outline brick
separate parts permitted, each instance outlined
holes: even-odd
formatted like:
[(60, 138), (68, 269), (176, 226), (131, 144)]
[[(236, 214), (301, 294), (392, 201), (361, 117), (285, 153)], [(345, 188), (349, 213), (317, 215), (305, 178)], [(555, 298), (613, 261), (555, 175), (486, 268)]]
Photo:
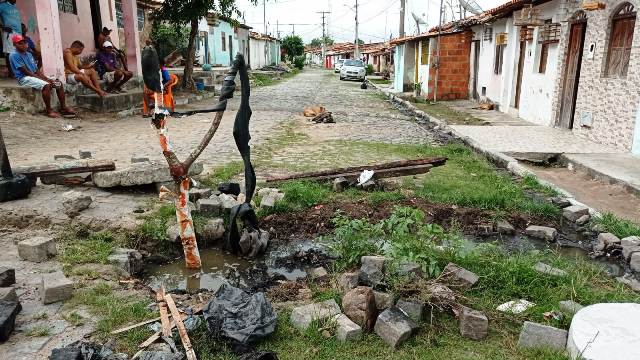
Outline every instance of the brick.
[(362, 328), (357, 324), (350, 320), (345, 314), (340, 314), (335, 317), (336, 327), (336, 338), (342, 342), (355, 340), (359, 339), (362, 334)]
[(393, 348), (397, 348), (410, 337), (413, 332), (417, 327), (415, 323), (403, 312), (398, 308), (394, 306), (384, 311), (379, 315), (374, 328), (375, 333), (382, 338), (383, 341)]
[(47, 261), (51, 257), (57, 254), (56, 244), (52, 237), (36, 237), (21, 241), (18, 245), (18, 254), (21, 259), (34, 262), (40, 262)]

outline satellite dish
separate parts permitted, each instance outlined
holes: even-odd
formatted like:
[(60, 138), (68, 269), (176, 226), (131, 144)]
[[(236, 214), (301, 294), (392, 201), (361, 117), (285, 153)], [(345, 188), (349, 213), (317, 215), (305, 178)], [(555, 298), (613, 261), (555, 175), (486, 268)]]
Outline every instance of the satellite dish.
[(483, 12), (482, 8), (479, 6), (475, 0), (458, 0), (461, 6), (467, 11), (475, 15), (479, 15)]
[[(413, 18), (416, 23), (417, 31), (418, 34), (420, 34), (420, 25), (426, 25), (427, 23), (423, 18), (417, 15), (413, 12), (411, 12), (411, 14)], [(423, 15), (424, 17), (424, 14)]]

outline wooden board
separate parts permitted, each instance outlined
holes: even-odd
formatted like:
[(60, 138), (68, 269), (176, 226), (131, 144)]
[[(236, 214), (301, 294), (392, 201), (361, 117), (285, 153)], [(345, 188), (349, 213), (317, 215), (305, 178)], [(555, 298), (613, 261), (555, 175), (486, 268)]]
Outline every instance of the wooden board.
[(89, 159), (87, 160), (76, 160), (64, 162), (55, 162), (47, 164), (14, 167), (12, 171), (16, 174), (23, 174), (27, 176), (37, 177), (42, 176), (62, 175), (93, 172), (114, 171), (115, 169), (115, 163), (110, 160), (97, 160)]
[(161, 320), (162, 328), (162, 335), (167, 337), (171, 336), (171, 324), (169, 318), (169, 313), (167, 308), (167, 304), (165, 298), (165, 291), (163, 286), (156, 292), (156, 298), (158, 305)]
[(177, 327), (188, 360), (197, 360), (196, 356), (187, 333), (187, 331), (181, 318), (181, 316), (170, 294), (165, 295), (165, 300), (173, 317)]

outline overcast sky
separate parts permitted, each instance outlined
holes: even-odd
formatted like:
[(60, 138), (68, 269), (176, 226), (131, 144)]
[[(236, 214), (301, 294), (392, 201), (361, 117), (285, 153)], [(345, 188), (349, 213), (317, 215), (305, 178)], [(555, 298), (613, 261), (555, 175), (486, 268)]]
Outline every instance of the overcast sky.
[[(306, 43), (312, 39), (322, 35), (322, 18), (318, 11), (330, 11), (327, 28), (330, 36), (338, 42), (352, 42), (355, 37), (355, 14), (352, 9), (355, 4), (355, 0), (266, 0), (266, 11), (267, 33), (277, 35), (278, 28), (282, 37), (292, 33), (294, 26), (289, 24), (295, 24), (295, 34), (301, 36)], [(400, 15), (400, 0), (359, 0), (359, 37), (366, 42), (377, 42), (398, 36)], [(428, 25), (420, 25), (421, 32), (437, 24), (439, 0), (406, 0), (405, 34), (410, 35), (416, 33), (416, 23), (412, 16), (412, 12), (426, 21)], [(255, 31), (264, 32), (263, 9), (262, 0), (258, 0), (259, 6), (252, 6), (249, 0), (236, 0), (238, 6), (245, 16), (246, 24), (253, 27)], [(484, 11), (506, 2), (508, 0), (475, 0)], [(444, 0), (446, 4), (450, 2), (457, 4), (457, 0)], [(451, 17), (451, 12), (447, 10), (447, 16)]]

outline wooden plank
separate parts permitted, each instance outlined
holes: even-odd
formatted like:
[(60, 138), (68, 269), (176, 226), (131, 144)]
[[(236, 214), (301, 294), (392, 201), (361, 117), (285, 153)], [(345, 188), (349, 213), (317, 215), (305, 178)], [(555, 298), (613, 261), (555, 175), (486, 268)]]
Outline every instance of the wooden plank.
[(142, 343), (139, 345), (139, 349), (143, 349), (147, 347), (156, 341), (161, 338), (161, 332), (156, 332), (150, 337)]
[(165, 300), (173, 317), (177, 327), (186, 354), (187, 360), (197, 360), (196, 356), (187, 333), (187, 331), (181, 318), (181, 316), (170, 294), (165, 295)]
[[(424, 164), (426, 165), (421, 165), (405, 167), (387, 169), (379, 170), (374, 173), (374, 179), (379, 179), (396, 177), (409, 176), (428, 173), (433, 166), (429, 164)], [(311, 178), (308, 180), (319, 181), (325, 181), (332, 180), (341, 177), (347, 178), (346, 179), (351, 182), (356, 181), (359, 177), (361, 173), (359, 172), (352, 173), (345, 173), (332, 175), (328, 175), (319, 177)]]
[(13, 172), (17, 174), (22, 174), (36, 177), (40, 176), (63, 175), (79, 173), (111, 171), (115, 170), (115, 163), (110, 160), (98, 160), (89, 159), (85, 160), (76, 160), (64, 162), (59, 162), (27, 166), (14, 167)]
[(122, 328), (112, 331), (111, 334), (113, 335), (128, 331), (135, 328), (146, 325), (152, 323), (160, 321), (162, 319), (159, 317), (156, 318), (148, 320), (138, 323)]
[(171, 336), (171, 325), (169, 319), (169, 315), (165, 298), (165, 292), (164, 287), (160, 287), (156, 294), (156, 298), (159, 308), (162, 327), (162, 334), (167, 337)]
[(419, 165), (431, 165), (435, 167), (444, 165), (448, 159), (445, 157), (439, 157), (437, 158), (431, 158), (411, 160), (405, 160), (386, 163), (352, 167), (341, 168), (329, 170), (313, 172), (302, 173), (279, 177), (274, 177), (266, 179), (266, 182), (275, 182), (300, 179), (306, 179), (313, 180), (321, 178), (331, 179), (343, 176), (343, 174), (359, 173), (365, 170), (372, 170), (377, 173), (382, 170), (394, 168), (407, 167)]

